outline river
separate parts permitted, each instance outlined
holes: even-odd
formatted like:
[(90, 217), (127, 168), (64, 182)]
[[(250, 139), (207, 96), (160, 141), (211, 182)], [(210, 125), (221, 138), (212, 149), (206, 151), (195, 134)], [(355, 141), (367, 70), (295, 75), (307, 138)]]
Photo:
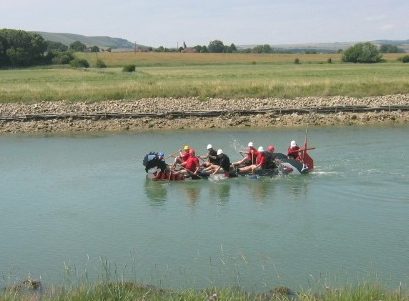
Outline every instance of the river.
[(208, 142), (222, 148), (233, 160), (241, 158), (237, 150), (252, 140), (256, 146), (274, 143), (279, 150), (285, 151), (291, 139), (303, 144), (305, 132), (299, 129), (248, 130), (171, 131), (89, 136), (0, 136), (0, 286), (26, 277), (41, 278), (44, 283), (62, 283), (66, 281), (93, 281), (101, 277), (124, 278), (169, 288), (240, 286), (248, 290), (263, 290), (282, 285), (297, 289), (323, 284), (342, 285), (358, 280), (378, 280), (393, 287), (409, 282), (409, 171), (408, 167), (409, 127), (365, 127), (311, 128), (308, 133), (310, 145), (317, 148), (310, 152), (316, 163), (315, 172), (305, 176), (279, 177), (256, 180), (244, 177), (218, 182), (207, 181), (157, 183), (146, 180), (142, 162), (143, 155), (153, 149), (170, 154), (185, 144), (193, 145), (203, 155)]

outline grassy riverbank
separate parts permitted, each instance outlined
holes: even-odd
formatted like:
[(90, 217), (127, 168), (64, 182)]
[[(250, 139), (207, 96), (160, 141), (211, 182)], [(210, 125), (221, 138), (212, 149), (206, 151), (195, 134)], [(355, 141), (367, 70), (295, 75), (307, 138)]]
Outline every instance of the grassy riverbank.
[(406, 292), (402, 292), (400, 288), (396, 290), (387, 290), (376, 284), (365, 284), (337, 289), (328, 287), (319, 292), (306, 291), (298, 292), (294, 292), (289, 289), (284, 287), (280, 287), (261, 293), (251, 293), (243, 291), (239, 289), (223, 289), (189, 290), (177, 291), (160, 289), (152, 286), (147, 286), (129, 282), (122, 282), (114, 283), (113, 282), (90, 285), (81, 285), (77, 287), (68, 289), (60, 288), (53, 288), (41, 290), (33, 290), (17, 291), (14, 289), (6, 289), (0, 296), (0, 301), (35, 300), (75, 300), (79, 301), (120, 300), (124, 301), (131, 300), (188, 300), (197, 301), (210, 300), (214, 301), (219, 300), (258, 300), (262, 301), (266, 300), (289, 300), (312, 301), (372, 301), (376, 300), (389, 301), (409, 301), (409, 296)]
[[(409, 93), (409, 69), (407, 64), (392, 62), (376, 64), (326, 64), (323, 55), (305, 55), (308, 63), (300, 56), (301, 64), (294, 64), (292, 55), (269, 55), (241, 54), (233, 55), (225, 54), (212, 60), (204, 56), (193, 57), (188, 54), (151, 54), (150, 58), (136, 57), (135, 62), (138, 66), (136, 73), (124, 73), (120, 67), (113, 67), (102, 69), (41, 68), (10, 70), (0, 70), (0, 102), (31, 102), (67, 100), (72, 101), (93, 101), (152, 98), (159, 97), (196, 97), (203, 99), (218, 97), (226, 99), (239, 98), (265, 98), (270, 97), (289, 98), (309, 96), (354, 96), (358, 97), (403, 94)], [(121, 59), (121, 54), (108, 54), (97, 55), (99, 56), (114, 56), (108, 60), (108, 65), (115, 66), (125, 63), (134, 62), (128, 57)], [(92, 62), (92, 54), (85, 54)], [(132, 53), (127, 55), (145, 55)], [(179, 62), (174, 56), (180, 56)]]

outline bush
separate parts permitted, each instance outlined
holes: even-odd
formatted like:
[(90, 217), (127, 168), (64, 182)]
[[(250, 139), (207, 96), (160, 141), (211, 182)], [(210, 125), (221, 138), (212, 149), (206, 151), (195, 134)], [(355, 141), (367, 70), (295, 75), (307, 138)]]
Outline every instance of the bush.
[(52, 63), (55, 64), (69, 64), (74, 58), (73, 54), (70, 52), (53, 52), (52, 55), (53, 56), (51, 60)]
[(80, 59), (76, 58), (74, 59), (70, 62), (70, 65), (75, 68), (88, 68), (89, 66), (89, 64), (87, 60), (85, 59)]
[(126, 65), (124, 66), (122, 71), (125, 72), (135, 72), (135, 68), (136, 66), (132, 64), (130, 65)]
[(342, 59), (344, 62), (361, 63), (376, 63), (382, 61), (382, 55), (379, 51), (376, 46), (368, 42), (364, 43), (358, 43), (344, 51)]
[(71, 50), (79, 52), (84, 52), (86, 48), (86, 45), (80, 42), (80, 41), (76, 41), (72, 43), (71, 43), (69, 47)]
[(399, 58), (398, 60), (404, 63), (409, 63), (409, 55), (405, 55), (405, 56)]
[(97, 59), (96, 62), (96, 67), (99, 68), (106, 68), (107, 66), (103, 60), (101, 59)]
[(299, 58), (295, 58), (294, 63), (296, 64), (300, 64), (300, 59)]

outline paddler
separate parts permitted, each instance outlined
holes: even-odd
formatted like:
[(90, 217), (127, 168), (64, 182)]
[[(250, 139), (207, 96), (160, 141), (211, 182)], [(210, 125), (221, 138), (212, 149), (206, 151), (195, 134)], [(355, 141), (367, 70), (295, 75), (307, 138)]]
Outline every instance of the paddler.
[(176, 165), (177, 164), (182, 164), (182, 163), (187, 161), (190, 155), (190, 147), (187, 145), (186, 144), (183, 148), (183, 150), (181, 149), (179, 150), (179, 154), (175, 159), (173, 166), (173, 169)]
[(189, 156), (187, 160), (180, 164), (185, 169), (180, 171), (183, 173), (186, 175), (197, 175), (198, 172), (200, 167), (199, 159), (196, 156), (195, 151), (194, 149), (190, 149), (189, 152)]
[(207, 147), (208, 154), (198, 157), (205, 160), (208, 159), (201, 165), (204, 167), (208, 167), (212, 165), (214, 165), (218, 163), (217, 157), (217, 153), (215, 149), (213, 148), (212, 144), (208, 144)]
[(214, 169), (213, 174), (222, 173), (223, 173), (227, 176), (229, 176), (231, 166), (229, 157), (225, 154), (224, 154), (222, 149), (218, 149), (217, 153), (217, 157), (218, 163), (216, 168)]
[(264, 153), (266, 158), (266, 169), (273, 169), (277, 167), (276, 163), (275, 162), (275, 153), (274, 155), (275, 150), (275, 146), (273, 145), (269, 145)]
[(288, 149), (287, 155), (289, 159), (295, 159), (299, 158), (299, 152), (300, 148), (297, 144), (294, 140), (290, 142), (290, 145)]
[(253, 165), (256, 163), (256, 159), (258, 154), (258, 152), (254, 147), (253, 141), (252, 143), (251, 140), (248, 144), (248, 148), (246, 154), (246, 156), (241, 160), (234, 163), (233, 162), (233, 166), (237, 167), (244, 166), (248, 166)]
[(239, 173), (248, 173), (253, 172), (257, 170), (265, 169), (267, 161), (266, 160), (266, 155), (265, 155), (263, 146), (259, 146), (257, 151), (257, 155), (256, 159), (255, 164), (241, 168), (238, 169)]

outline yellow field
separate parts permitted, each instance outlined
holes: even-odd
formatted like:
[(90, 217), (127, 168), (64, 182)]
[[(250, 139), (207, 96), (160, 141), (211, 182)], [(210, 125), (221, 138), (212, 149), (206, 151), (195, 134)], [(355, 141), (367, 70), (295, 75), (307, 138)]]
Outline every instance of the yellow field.
[[(300, 63), (326, 63), (329, 58), (335, 63), (341, 62), (342, 54), (269, 54), (225, 53), (168, 53), (146, 52), (105, 52), (101, 53), (76, 53), (76, 56), (87, 59), (94, 66), (97, 58), (102, 59), (109, 67), (116, 67), (131, 64), (138, 66), (174, 66), (193, 65), (232, 64), (276, 64), (293, 63), (296, 58), (300, 59)], [(396, 62), (398, 58), (403, 54), (386, 54), (382, 57), (388, 62)]]

